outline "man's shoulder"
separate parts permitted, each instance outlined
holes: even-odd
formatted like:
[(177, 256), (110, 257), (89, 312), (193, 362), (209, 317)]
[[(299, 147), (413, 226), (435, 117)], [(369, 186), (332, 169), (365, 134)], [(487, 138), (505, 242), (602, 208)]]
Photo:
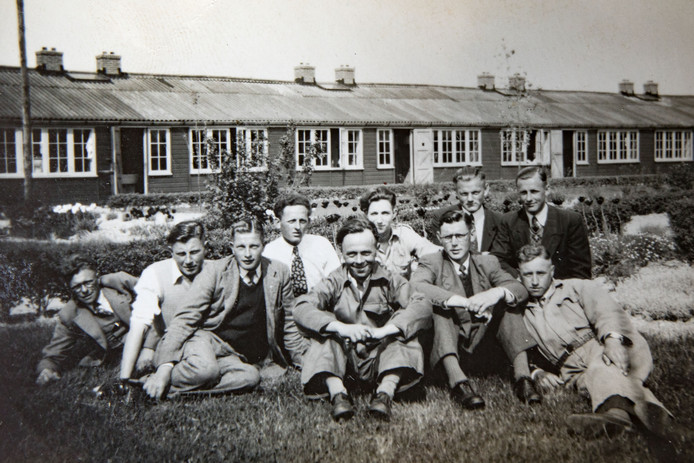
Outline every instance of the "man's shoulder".
[(582, 217), (579, 213), (571, 210), (555, 206), (548, 205), (548, 217), (554, 215), (558, 217), (562, 220), (569, 222), (578, 222), (582, 221)]
[(319, 245), (327, 247), (333, 247), (331, 242), (326, 238), (320, 235), (311, 234), (307, 234), (303, 236), (302, 241), (312, 245)]
[(489, 254), (471, 253), (469, 258), (479, 266), (486, 267), (500, 266), (499, 261), (497, 257), (493, 255)]
[(503, 214), (499, 212), (492, 210), (485, 206), (484, 205), (484, 209), (485, 221), (488, 221), (493, 224), (500, 222), (503, 216)]
[(442, 251), (426, 254), (420, 257), (419, 260), (420, 266), (421, 264), (430, 265), (439, 264), (443, 261), (444, 257)]
[(78, 305), (74, 299), (70, 299), (58, 312), (58, 318), (63, 324), (68, 325), (72, 323), (77, 314), (78, 309)]
[(455, 210), (459, 210), (460, 208), (458, 203), (454, 203), (436, 210), (433, 212), (433, 216), (438, 219), (442, 216), (447, 212)]

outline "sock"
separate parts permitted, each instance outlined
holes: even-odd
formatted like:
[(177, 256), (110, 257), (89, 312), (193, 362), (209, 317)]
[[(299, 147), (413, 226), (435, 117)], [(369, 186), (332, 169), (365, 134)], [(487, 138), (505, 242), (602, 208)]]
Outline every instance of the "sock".
[(517, 381), (521, 378), (525, 376), (530, 377), (530, 370), (529, 368), (527, 351), (521, 351), (513, 360), (513, 370), (514, 380)]
[(342, 379), (336, 376), (327, 376), (325, 380), (326, 386), (330, 395), (331, 401), (338, 393), (343, 393), (347, 394), (347, 391), (343, 383)]
[(449, 382), (449, 387), (454, 388), (458, 384), (462, 382), (467, 381), (467, 377), (462, 370), (459, 363), (457, 358), (453, 355), (447, 355), (441, 360)]
[(391, 398), (394, 396), (396, 389), (400, 381), (400, 375), (395, 373), (391, 373), (384, 376), (381, 381), (376, 390), (376, 393), (383, 392), (387, 394)]

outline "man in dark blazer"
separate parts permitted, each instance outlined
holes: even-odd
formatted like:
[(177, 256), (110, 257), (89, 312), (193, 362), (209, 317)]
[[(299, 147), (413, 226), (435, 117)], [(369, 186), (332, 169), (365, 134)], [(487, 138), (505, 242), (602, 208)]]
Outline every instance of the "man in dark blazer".
[(143, 387), (150, 397), (162, 398), (170, 386), (173, 393), (200, 391), (207, 393), (238, 392), (252, 389), (259, 384), (261, 377), (269, 378), (282, 374), (287, 366), (300, 364), (303, 344), (309, 342), (299, 334), (291, 314), (293, 299), (292, 286), (288, 268), (283, 264), (262, 257), (264, 235), (260, 224), (252, 220), (242, 220), (233, 226), (233, 239), (234, 255), (205, 265), (192, 284), (188, 297), (182, 301), (157, 348), (155, 356), (156, 372), (147, 379)]
[(516, 184), (522, 205), (522, 209), (504, 214), (499, 225), (498, 233), (491, 249), (492, 254), (498, 257), (503, 268), (514, 276), (518, 276), (518, 268), (517, 253), (525, 244), (541, 244), (550, 254), (555, 270), (555, 277), (559, 279), (576, 278), (591, 279), (591, 253), (586, 228), (580, 214), (548, 205), (546, 201), (548, 189), (546, 171), (540, 167), (528, 167), (520, 170), (516, 178)]
[(520, 313), (507, 311), (507, 307), (514, 307), (527, 299), (528, 294), (523, 285), (502, 269), (494, 256), (484, 255), (470, 250), (470, 237), (471, 223), (470, 216), (455, 210), (446, 213), (441, 217), (438, 236), (444, 248), (442, 252), (425, 255), (410, 280), (415, 289), (425, 294), (433, 304), (434, 337), (431, 358), (432, 367), (441, 366), (446, 374), (453, 398), (465, 408), (472, 409), (483, 407), (485, 403), (463, 371), (460, 364), (461, 354), (478, 355), (476, 349), (487, 332), (495, 332), (509, 359), (513, 361), (516, 392), (522, 400), (530, 404), (539, 403), (541, 399), (529, 377), (530, 373), (525, 351), (536, 344), (525, 327)]
[(475, 252), (486, 253), (490, 251), (498, 231), (498, 225), (501, 220), (501, 214), (485, 207), (485, 200), (489, 192), (489, 186), (486, 182), (486, 176), (480, 167), (472, 167), (466, 166), (456, 171), (453, 177), (453, 183), (455, 184), (458, 203), (440, 209), (434, 212), (434, 216), (438, 221), (446, 212), (456, 210), (471, 215), (474, 233), (471, 237), (471, 250)]
[[(68, 263), (65, 274), (73, 297), (60, 311), (51, 341), (42, 351), (43, 356), (37, 367), (37, 385), (44, 385), (59, 378), (68, 365), (79, 362), (80, 366), (98, 366), (122, 346), (124, 336), (128, 330), (131, 311), (132, 294), (126, 291), (122, 292), (102, 286), (97, 274), (96, 263), (85, 256), (73, 255)], [(133, 288), (138, 278), (124, 272), (108, 275), (110, 280), (122, 288)]]

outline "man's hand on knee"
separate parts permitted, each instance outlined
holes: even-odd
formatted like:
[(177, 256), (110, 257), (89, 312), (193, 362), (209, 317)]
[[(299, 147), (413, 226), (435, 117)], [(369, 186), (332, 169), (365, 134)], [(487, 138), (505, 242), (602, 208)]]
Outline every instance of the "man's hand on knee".
[(547, 392), (564, 385), (564, 381), (557, 375), (538, 368), (539, 369), (534, 370), (531, 376), (537, 385), (543, 392)]
[(171, 373), (174, 365), (168, 363), (159, 366), (156, 372), (148, 377), (143, 386), (143, 390), (147, 393), (148, 396), (154, 399), (159, 399), (163, 397), (171, 381)]
[(152, 369), (154, 366), (154, 356), (155, 350), (148, 348), (143, 348), (140, 353), (137, 360), (136, 365), (136, 371), (143, 372)]
[(614, 364), (618, 368), (621, 370), (624, 375), (627, 375), (629, 370), (629, 355), (627, 349), (619, 339), (609, 337), (605, 339), (605, 347), (603, 357), (603, 361), (608, 365)]
[(372, 329), (366, 325), (360, 324), (348, 324), (337, 321), (327, 324), (326, 331), (329, 332), (335, 333), (340, 337), (348, 339), (353, 343), (364, 341), (372, 337)]
[(36, 380), (36, 385), (43, 386), (53, 381), (59, 380), (61, 377), (59, 373), (53, 370), (46, 368), (41, 371)]

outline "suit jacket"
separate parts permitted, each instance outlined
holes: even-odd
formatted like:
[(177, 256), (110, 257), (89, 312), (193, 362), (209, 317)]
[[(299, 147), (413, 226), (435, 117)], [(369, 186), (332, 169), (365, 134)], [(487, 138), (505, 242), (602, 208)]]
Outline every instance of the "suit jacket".
[[(183, 300), (181, 304), (158, 346), (156, 356), (156, 364), (181, 361), (184, 344), (198, 328), (213, 331), (220, 327), (227, 316), (233, 316), (240, 285), (240, 271), (235, 257), (227, 257), (205, 265), (193, 282), (187, 299)], [(267, 325), (267, 336), (273, 360), (284, 367), (293, 364), (300, 365), (301, 357), (308, 343), (297, 330), (291, 311), (293, 296), (289, 271), (285, 265), (263, 257), (261, 261)]]
[[(502, 217), (501, 213), (496, 212), (484, 207), (484, 213), (485, 217), (483, 234), (480, 252), (489, 252), (498, 233), (498, 227)], [(459, 210), (465, 212), (461, 205), (459, 204), (454, 204), (438, 210), (434, 212), (434, 216), (438, 222), (442, 215), (449, 211)]]
[[(452, 295), (473, 296), (467, 294), (451, 260), (442, 252), (424, 256), (410, 280), (415, 289), (425, 294), (431, 301), (434, 306), (434, 342), (432, 350), (432, 365), (436, 365), (440, 359), (449, 354), (458, 355), (459, 326), (465, 336), (469, 338), (467, 349), (471, 353), (487, 331), (486, 326), (475, 322), (473, 334), (473, 321), (469, 312), (464, 309), (454, 312), (440, 310)], [(472, 252), (470, 256), (469, 270), (474, 294), (496, 287), (507, 288), (514, 296), (518, 304), (528, 299), (528, 293), (524, 286), (501, 268), (497, 258)], [(502, 316), (496, 311), (495, 316)]]
[[(586, 228), (580, 215), (574, 212), (554, 207), (548, 205), (548, 214), (543, 233), (542, 244), (550, 254), (555, 269), (554, 276), (559, 279), (574, 278), (591, 279), (591, 253)], [(518, 276), (518, 268), (517, 253), (522, 246), (530, 243), (530, 228), (526, 212), (522, 209), (504, 214), (499, 225), (499, 232), (492, 246), (491, 253), (498, 257), (503, 269), (515, 276)]]
[[(82, 354), (86, 354), (90, 357), (103, 359), (111, 350), (121, 346), (123, 336), (127, 333), (130, 319), (132, 295), (126, 292), (122, 293), (110, 288), (100, 288), (111, 306), (118, 320), (116, 325), (113, 325), (113, 331), (105, 332), (99, 318), (89, 309), (79, 304), (75, 299), (71, 299), (60, 311), (58, 315), (58, 321), (54, 329), (52, 339), (42, 352), (43, 357), (37, 367), (37, 374), (46, 368), (60, 372), (69, 360), (74, 360)], [(122, 283), (125, 287), (131, 283), (127, 280), (137, 279), (126, 273), (108, 275), (112, 278), (120, 278)], [(118, 340), (115, 346), (109, 343), (109, 338)], [(96, 349), (93, 342), (97, 343)]]

